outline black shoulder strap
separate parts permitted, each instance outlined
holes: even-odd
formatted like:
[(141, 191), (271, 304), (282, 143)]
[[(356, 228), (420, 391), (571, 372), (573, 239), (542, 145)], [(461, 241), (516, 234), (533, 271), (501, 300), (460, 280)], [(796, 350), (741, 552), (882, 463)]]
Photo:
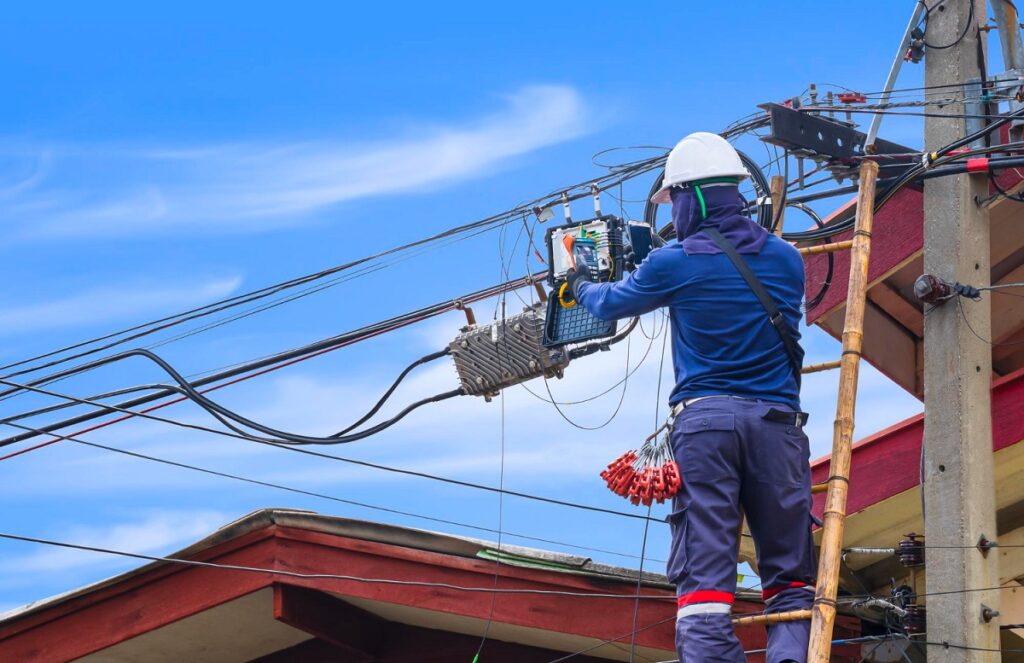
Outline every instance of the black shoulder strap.
[(718, 247), (730, 260), (758, 299), (768, 315), (771, 324), (781, 338), (795, 376), (797, 387), (801, 385), (802, 363), (797, 344), (790, 329), (783, 316), (779, 310), (775, 301), (755, 274), (746, 261), (716, 228), (702, 228), (702, 232), (709, 236)]

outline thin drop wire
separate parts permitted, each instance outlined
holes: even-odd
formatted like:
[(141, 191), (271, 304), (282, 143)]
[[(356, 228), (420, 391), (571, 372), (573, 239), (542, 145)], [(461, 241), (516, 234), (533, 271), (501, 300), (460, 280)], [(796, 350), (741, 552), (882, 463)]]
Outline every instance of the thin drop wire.
[[(660, 397), (663, 379), (666, 349), (671, 330), (666, 325), (661, 353), (655, 401), (654, 420), (655, 430), (660, 424)], [(642, 582), (651, 515), (653, 506), (653, 502), (647, 506), (646, 518), (644, 525), (636, 590), (636, 595), (640, 594), (642, 587)], [(629, 651), (630, 657), (630, 663), (634, 663), (636, 654), (636, 636), (638, 624), (640, 603), (638, 599), (634, 605), (634, 610), (632, 624), (632, 633)]]
[[(69, 441), (80, 445), (147, 461), (250, 484), (382, 512), (473, 530), (490, 534), (497, 534), (499, 530), (472, 524), (358, 501), (286, 485), (219, 471), (87, 440), (77, 437), (44, 431), (17, 423), (5, 424), (25, 431), (36, 431), (60, 440)], [(573, 549), (584, 550), (626, 558), (639, 559), (638, 555), (599, 548), (590, 547), (568, 542), (505, 531), (505, 536)]]

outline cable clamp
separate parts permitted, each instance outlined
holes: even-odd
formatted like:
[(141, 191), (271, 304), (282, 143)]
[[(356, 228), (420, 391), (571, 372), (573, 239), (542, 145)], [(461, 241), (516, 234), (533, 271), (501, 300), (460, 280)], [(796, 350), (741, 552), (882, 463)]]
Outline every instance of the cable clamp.
[(952, 287), (954, 292), (959, 295), (978, 302), (981, 298), (981, 291), (976, 287), (955, 282)]

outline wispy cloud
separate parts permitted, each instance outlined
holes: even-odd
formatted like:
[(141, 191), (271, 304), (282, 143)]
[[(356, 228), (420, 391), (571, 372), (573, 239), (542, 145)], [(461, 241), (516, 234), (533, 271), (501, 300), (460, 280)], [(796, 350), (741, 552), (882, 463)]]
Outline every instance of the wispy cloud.
[(130, 149), (111, 145), (49, 147), (34, 151), (40, 165), (33, 169), (22, 164), (18, 171), (0, 177), (0, 213), (17, 224), (20, 238), (142, 235), (169, 232), (251, 232), (293, 224), (329, 206), (369, 196), (434, 188), (492, 173), (524, 154), (579, 136), (588, 130), (588, 117), (581, 97), (570, 86), (527, 86), (506, 97), (502, 110), (459, 124), (421, 128), (404, 138), (347, 144), (326, 141), (276, 144), (252, 143), (199, 146), (142, 146)]
[(135, 319), (149, 314), (186, 308), (224, 297), (237, 289), (241, 282), (239, 276), (209, 280), (204, 282), (182, 284), (171, 287), (160, 287), (145, 283), (128, 284), (123, 286), (95, 288), (67, 296), (26, 304), (0, 306), (0, 334), (21, 334), (62, 328), (81, 327), (127, 319)]
[[(105, 526), (75, 526), (55, 534), (52, 538), (77, 544), (146, 554), (165, 553), (176, 547), (188, 544), (215, 530), (231, 518), (222, 513), (211, 511), (156, 511), (131, 521)], [(98, 553), (69, 549), (39, 547), (26, 554), (7, 558), (9, 568), (18, 569), (18, 574), (58, 571), (64, 573), (87, 567), (106, 565), (117, 559)]]

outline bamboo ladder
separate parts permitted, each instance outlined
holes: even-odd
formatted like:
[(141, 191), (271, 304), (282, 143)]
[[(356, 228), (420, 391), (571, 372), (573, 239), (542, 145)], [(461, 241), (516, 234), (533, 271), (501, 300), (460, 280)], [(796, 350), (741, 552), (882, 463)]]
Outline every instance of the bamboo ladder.
[(816, 590), (813, 608), (766, 615), (762, 614), (732, 619), (735, 625), (770, 624), (811, 619), (811, 628), (807, 659), (809, 663), (825, 663), (829, 660), (835, 615), (851, 460), (851, 451), (867, 289), (870, 246), (878, 165), (872, 161), (864, 160), (859, 168), (859, 186), (854, 234), (851, 240), (800, 249), (803, 255), (851, 249), (851, 264), (840, 360), (804, 367), (803, 374), (839, 367), (839, 389), (829, 476), (826, 483), (812, 488), (813, 492), (826, 492), (823, 528)]

